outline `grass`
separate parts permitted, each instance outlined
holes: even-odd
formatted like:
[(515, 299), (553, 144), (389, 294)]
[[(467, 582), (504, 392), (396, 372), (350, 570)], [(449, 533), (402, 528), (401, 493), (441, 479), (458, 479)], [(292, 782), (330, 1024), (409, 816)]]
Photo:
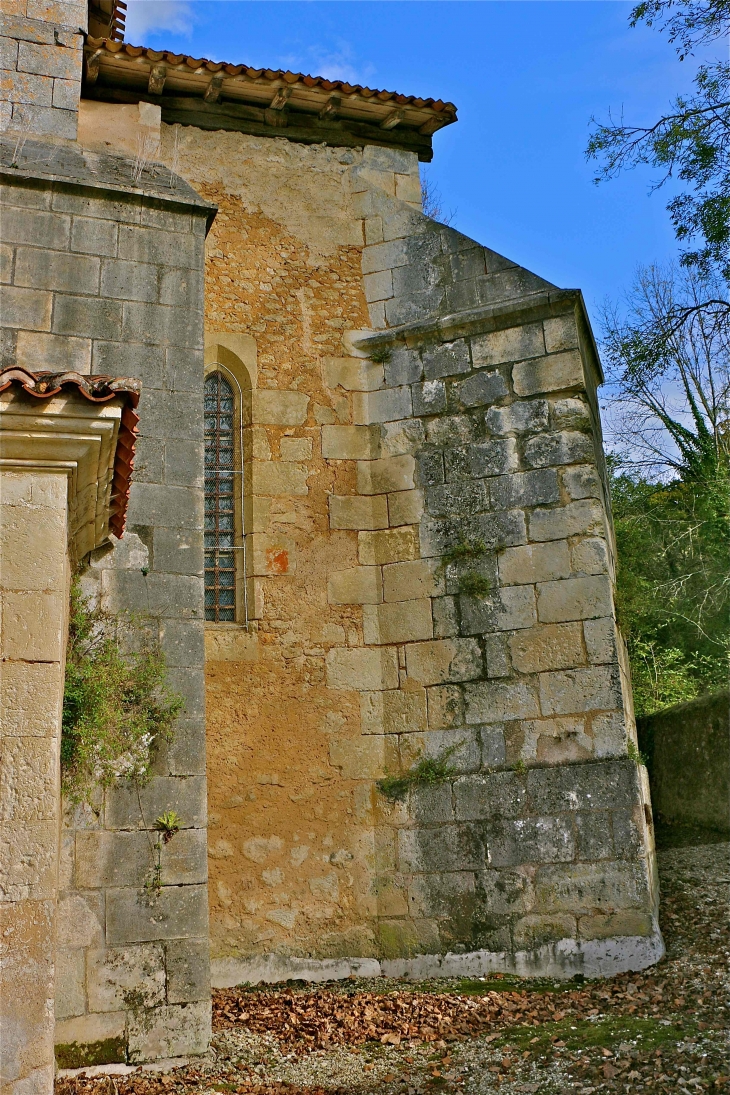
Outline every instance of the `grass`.
[(515, 975), (492, 976), (482, 979), (474, 979), (464, 978), (453, 984), (438, 990), (459, 995), (483, 995), (490, 992), (531, 992), (556, 994), (576, 990), (577, 984), (575, 980), (559, 981), (543, 978), (526, 980)]
[(562, 1043), (569, 1051), (594, 1047), (614, 1047), (622, 1043), (631, 1043), (642, 1051), (649, 1052), (668, 1044), (673, 1044), (687, 1037), (690, 1032), (689, 1025), (680, 1026), (654, 1019), (625, 1016), (598, 1018), (594, 1020), (581, 1020), (574, 1018), (544, 1023), (537, 1027), (522, 1025), (505, 1030), (496, 1041), (497, 1046), (510, 1046), (522, 1051), (528, 1050), (537, 1055), (544, 1054), (557, 1042)]
[(556, 980), (548, 978), (525, 978), (510, 974), (495, 974), (484, 978), (438, 978), (409, 981), (387, 977), (369, 978), (357, 978), (317, 983), (308, 982), (300, 979), (290, 979), (280, 984), (267, 985), (257, 984), (243, 984), (236, 986), (236, 992), (257, 994), (265, 991), (278, 992), (286, 989), (304, 993), (310, 993), (321, 990), (347, 995), (365, 992), (385, 995), (395, 992), (429, 993), (468, 996), (484, 995), (490, 992), (522, 992), (559, 994), (575, 990), (586, 982), (583, 977), (570, 980)]
[(492, 582), (485, 576), (474, 572), (470, 572), (461, 576), (459, 580), (459, 592), (467, 596), (480, 598), (486, 596), (492, 589)]
[(370, 353), (370, 360), (379, 364), (384, 364), (388, 362), (392, 355), (392, 348), (387, 346), (380, 346), (372, 349)]
[(645, 766), (647, 765), (647, 758), (638, 748), (632, 739), (629, 738), (627, 745), (627, 756), (637, 764)]

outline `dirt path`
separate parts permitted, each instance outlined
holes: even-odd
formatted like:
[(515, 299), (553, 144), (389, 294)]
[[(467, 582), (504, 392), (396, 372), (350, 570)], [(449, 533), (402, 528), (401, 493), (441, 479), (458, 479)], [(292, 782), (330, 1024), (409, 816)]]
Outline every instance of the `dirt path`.
[(193, 1095), (204, 1090), (249, 1095), (431, 1095), (460, 1092), (468, 1095), (535, 1093), (542, 1095), (651, 1092), (669, 1095), (708, 1092), (730, 1095), (730, 843), (667, 850), (661, 853), (662, 924), (668, 957), (643, 975), (623, 975), (610, 980), (566, 983), (496, 977), (471, 981), (443, 980), (420, 983), (353, 980), (312, 989), (296, 985), (284, 991), (229, 990), (215, 994), (215, 1039), (209, 1057), (167, 1074), (140, 1071), (124, 1077), (59, 1079), (56, 1095)]

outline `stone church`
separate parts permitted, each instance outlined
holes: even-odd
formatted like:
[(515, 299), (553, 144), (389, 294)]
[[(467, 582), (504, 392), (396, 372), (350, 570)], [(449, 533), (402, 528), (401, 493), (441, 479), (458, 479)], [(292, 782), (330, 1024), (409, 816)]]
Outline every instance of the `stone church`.
[[(132, 46), (123, 41), (124, 3), (104, 0), (3, 0), (1, 99), (0, 595), (2, 599), (1, 1073), (3, 1094), (49, 1093), (57, 1066), (150, 1061), (204, 1052), (210, 1038), (210, 984), (369, 976), (481, 975), (489, 971), (589, 977), (645, 967), (662, 956), (647, 775), (636, 753), (630, 682), (613, 604), (614, 548), (596, 392), (603, 375), (582, 295), (551, 283), (423, 213), (419, 175), (439, 129), (456, 121), (454, 105), (290, 72), (264, 70)], [(153, 777), (141, 788), (120, 780), (87, 808), (62, 806), (59, 789), (59, 746), (69, 575), (78, 567), (86, 594), (110, 614), (133, 612), (159, 638), (171, 685), (186, 701), (173, 738), (156, 750)], [(149, 894), (152, 820), (171, 809), (182, 828), (161, 850), (159, 892)]]

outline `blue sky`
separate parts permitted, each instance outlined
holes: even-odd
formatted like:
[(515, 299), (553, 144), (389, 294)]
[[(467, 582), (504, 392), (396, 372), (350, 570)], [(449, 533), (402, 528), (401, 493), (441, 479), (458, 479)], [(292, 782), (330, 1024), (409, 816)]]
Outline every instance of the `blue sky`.
[(632, 5), (621, 0), (486, 0), (477, 3), (457, 0), (384, 0), (365, 2), (244, 2), (240, 0), (130, 0), (127, 41), (258, 67), (287, 68), (455, 102), (460, 121), (434, 138), (435, 157), (425, 171), (438, 188), (455, 227), (563, 287), (582, 287), (595, 321), (597, 304), (627, 287), (637, 264), (671, 259), (677, 252), (665, 208), (668, 192), (649, 193), (652, 173), (636, 170), (615, 181), (594, 186), (595, 167), (584, 159), (591, 115), (605, 120), (610, 108), (639, 123), (652, 122), (676, 93), (689, 89), (697, 61), (679, 62), (664, 35), (646, 28), (630, 29), (627, 19)]

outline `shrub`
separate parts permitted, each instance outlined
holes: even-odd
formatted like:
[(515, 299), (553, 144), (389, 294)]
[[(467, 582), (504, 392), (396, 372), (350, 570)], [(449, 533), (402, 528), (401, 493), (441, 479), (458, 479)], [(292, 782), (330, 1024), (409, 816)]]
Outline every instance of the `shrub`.
[[(158, 643), (149, 639), (131, 617), (120, 620), (91, 607), (75, 578), (71, 590), (61, 741), (62, 791), (72, 803), (89, 802), (95, 787), (106, 787), (120, 777), (142, 782), (148, 777), (155, 744), (160, 740), (171, 740), (173, 723), (184, 707), (184, 701), (167, 687), (165, 660)], [(117, 634), (123, 627), (139, 648), (135, 653), (123, 650)]]

